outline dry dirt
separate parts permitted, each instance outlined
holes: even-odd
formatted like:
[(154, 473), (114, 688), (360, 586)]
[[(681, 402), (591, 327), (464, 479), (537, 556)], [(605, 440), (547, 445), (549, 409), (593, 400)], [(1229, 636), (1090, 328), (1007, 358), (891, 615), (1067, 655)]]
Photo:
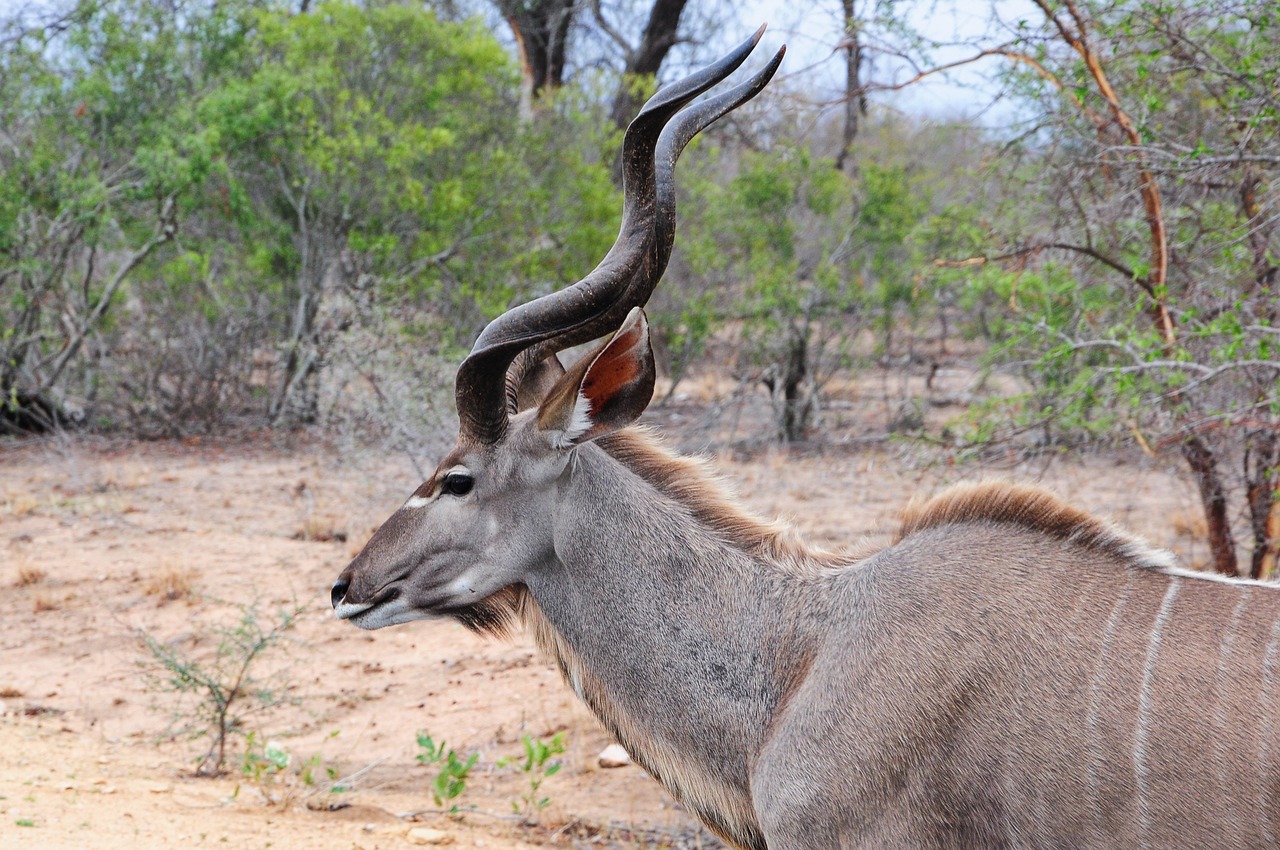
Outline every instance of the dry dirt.
[[(412, 846), (405, 832), (420, 825), (443, 830), (457, 846), (511, 848), (532, 846), (711, 847), (715, 842), (637, 768), (599, 769), (594, 756), (611, 741), (525, 638), (505, 643), (479, 639), (451, 622), (420, 622), (367, 634), (333, 620), (327, 587), (372, 530), (419, 482), (404, 458), (315, 447), (278, 447), (266, 439), (235, 442), (110, 444), (62, 439), (0, 444), (0, 588), (5, 596), (0, 633), (0, 848), (399, 848)], [(788, 515), (816, 541), (839, 545), (887, 532), (904, 500), (993, 470), (953, 466), (892, 443), (855, 451), (789, 454), (775, 449), (744, 459), (719, 458), (721, 470), (759, 513)], [(179, 733), (173, 713), (192, 708), (156, 688), (139, 635), (144, 631), (190, 658), (206, 660), (248, 606), (265, 623), (293, 605), (303, 610), (288, 638), (263, 658), (263, 674), (285, 686), (276, 709), (248, 717), (244, 727), (292, 754), (289, 770), (254, 781), (240, 772), (243, 741), (237, 737), (228, 775), (212, 780), (191, 775), (208, 742)], [(1156, 463), (1138, 458), (1059, 462), (1047, 469), (1014, 465), (995, 472), (1024, 480), (1039, 480), (1195, 561), (1205, 550), (1195, 538), (1195, 490)], [(535, 828), (511, 817), (525, 779), (498, 759), (520, 753), (523, 734), (543, 738), (559, 732), (566, 738), (565, 768), (542, 787), (550, 802)], [(433, 770), (415, 762), (419, 729), (479, 760), (458, 804), (479, 810), (455, 817), (425, 811), (414, 821), (400, 816), (430, 808)], [(351, 788), (340, 795), (301, 782), (298, 769), (312, 759), (321, 778), (332, 768)]]

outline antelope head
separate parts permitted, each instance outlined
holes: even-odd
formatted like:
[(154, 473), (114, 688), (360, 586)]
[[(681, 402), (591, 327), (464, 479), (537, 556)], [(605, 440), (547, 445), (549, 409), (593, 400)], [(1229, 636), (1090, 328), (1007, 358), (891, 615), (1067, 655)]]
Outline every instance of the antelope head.
[[(629, 126), (623, 144), (624, 209), (620, 236), (600, 264), (579, 283), (510, 310), (486, 326), (457, 372), (455, 393), (461, 428), (457, 442), (427, 481), (383, 524), (331, 588), (336, 615), (368, 630), (433, 616), (452, 615), (474, 629), (500, 630), (507, 609), (499, 600), (554, 557), (552, 530), (557, 503), (556, 488), (577, 446), (630, 424), (641, 414), (653, 395), (654, 367), (643, 306), (665, 270), (675, 238), (674, 164), (691, 137), (762, 90), (779, 66), (785, 47), (748, 82), (690, 107), (689, 102), (731, 74), (755, 48), (764, 27), (723, 59), (656, 93)], [(613, 333), (566, 372), (557, 352)]]

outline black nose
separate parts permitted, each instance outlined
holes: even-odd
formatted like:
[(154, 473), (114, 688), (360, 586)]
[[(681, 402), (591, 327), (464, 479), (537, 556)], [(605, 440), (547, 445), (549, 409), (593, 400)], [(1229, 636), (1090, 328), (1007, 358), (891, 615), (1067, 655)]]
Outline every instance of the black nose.
[(332, 606), (336, 609), (344, 598), (349, 587), (349, 581), (341, 578), (332, 586), (331, 593), (331, 598)]

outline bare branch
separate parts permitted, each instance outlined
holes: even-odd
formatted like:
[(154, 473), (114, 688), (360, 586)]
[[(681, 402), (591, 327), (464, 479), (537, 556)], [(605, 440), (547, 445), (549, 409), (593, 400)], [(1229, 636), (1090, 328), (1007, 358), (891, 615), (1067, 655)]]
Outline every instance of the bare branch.
[(1087, 256), (1111, 268), (1131, 280), (1136, 279), (1136, 272), (1131, 268), (1091, 247), (1064, 243), (1041, 243), (996, 256), (980, 256), (957, 260), (934, 259), (934, 266), (942, 268), (957, 268), (984, 265), (988, 263), (1024, 257), (1037, 254), (1049, 249), (1067, 250)]
[(21, 19), (10, 22), (13, 28), (10, 34), (0, 37), (0, 49), (16, 44), (31, 35), (42, 32), (49, 34), (61, 33), (69, 28), (82, 9), (77, 8), (64, 14), (51, 16), (46, 21), (29, 24), (25, 24)]
[(156, 247), (173, 239), (176, 233), (175, 210), (175, 198), (171, 194), (162, 201), (155, 233), (122, 263), (104, 289), (90, 312), (74, 329), (73, 335), (59, 355), (49, 375), (44, 378), (35, 393), (42, 393), (54, 385), (67, 365), (78, 352), (86, 336), (98, 323), (108, 308), (114, 295), (130, 273), (150, 255)]
[(591, 0), (590, 6), (594, 17), (598, 25), (607, 36), (618, 45), (623, 52), (625, 63), (629, 65), (635, 49), (608, 21), (603, 14), (600, 0)]

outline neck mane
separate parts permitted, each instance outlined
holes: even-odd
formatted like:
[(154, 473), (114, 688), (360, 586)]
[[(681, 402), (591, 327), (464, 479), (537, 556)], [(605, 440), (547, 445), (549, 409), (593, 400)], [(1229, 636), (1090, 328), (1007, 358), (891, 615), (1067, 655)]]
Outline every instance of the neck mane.
[(656, 433), (645, 427), (630, 427), (596, 441), (604, 451), (655, 489), (687, 510), (696, 521), (727, 545), (766, 563), (802, 572), (815, 568), (844, 566), (864, 557), (870, 553), (828, 550), (807, 545), (793, 527), (782, 520), (763, 520), (749, 513), (706, 459), (678, 455), (666, 448)]
[(932, 528), (965, 523), (977, 523), (1018, 526), (1087, 550), (1128, 567), (1167, 570), (1177, 568), (1176, 559), (1171, 553), (1154, 547), (1142, 538), (1126, 531), (1106, 520), (1071, 506), (1049, 491), (1038, 487), (997, 480), (952, 486), (933, 498), (911, 504), (903, 512), (901, 525), (892, 542), (896, 544), (912, 535)]

